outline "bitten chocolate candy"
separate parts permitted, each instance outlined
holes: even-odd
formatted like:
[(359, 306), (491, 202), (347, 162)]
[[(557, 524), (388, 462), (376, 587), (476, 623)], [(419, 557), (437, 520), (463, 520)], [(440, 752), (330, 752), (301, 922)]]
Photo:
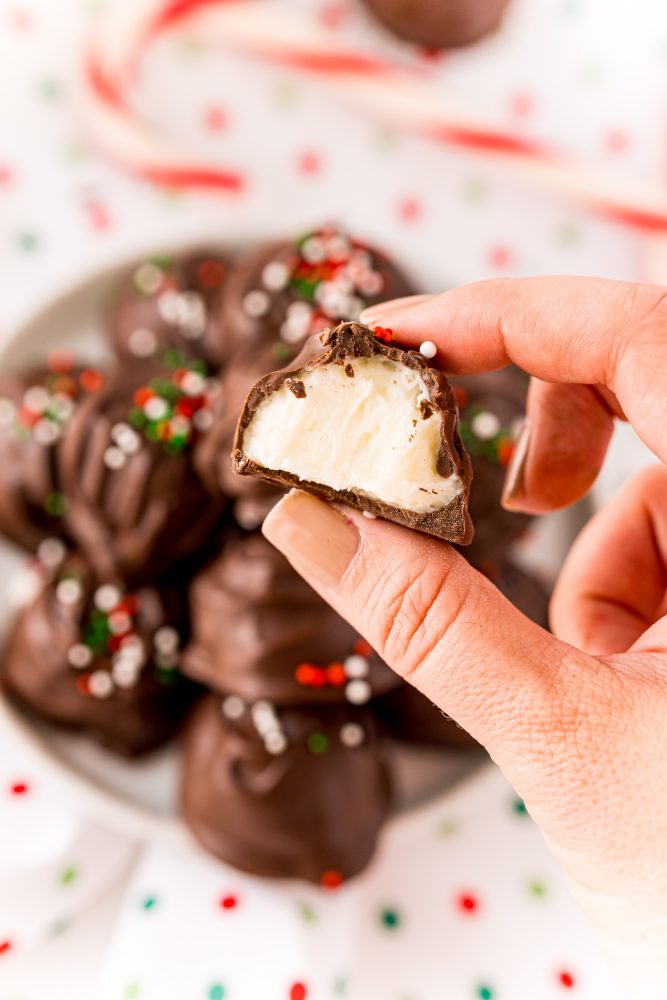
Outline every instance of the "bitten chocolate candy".
[(119, 583), (95, 584), (82, 563), (70, 561), (19, 615), (7, 643), (0, 672), (1, 685), (10, 696), (39, 718), (67, 727), (84, 730), (110, 749), (127, 757), (142, 754), (160, 746), (176, 732), (191, 702), (195, 688), (178, 674), (182, 633), (181, 602), (176, 592), (144, 588), (129, 594)]
[(239, 423), (233, 456), (236, 472), (257, 475), (285, 487), (294, 486), (459, 544), (468, 544), (472, 538), (472, 527), (467, 508), (472, 469), (458, 432), (456, 403), (452, 389), (442, 373), (430, 367), (422, 354), (385, 344), (368, 328), (355, 323), (346, 323), (326, 332), (306, 349), (321, 352), (290, 371), (285, 370), (264, 377), (250, 390)]
[(390, 790), (373, 715), (369, 710), (333, 707), (308, 710), (297, 708), (277, 711), (265, 700), (248, 706), (235, 696), (222, 701), (210, 696), (195, 713), (186, 741), (182, 776), (182, 805), (186, 823), (203, 846), (226, 863), (253, 874), (276, 878), (298, 878), (332, 887), (360, 872), (369, 860), (390, 805)]
[(121, 358), (132, 361), (161, 358), (168, 349), (180, 351), (188, 358), (202, 358), (212, 370), (219, 365), (225, 355), (225, 326), (221, 309), (222, 293), (230, 271), (229, 260), (217, 250), (202, 249), (185, 255), (155, 255), (138, 263), (124, 279), (114, 295), (114, 301), (108, 317), (108, 328), (112, 346)]
[(333, 226), (325, 226), (307, 233), (297, 239), (272, 243), (253, 250), (238, 262), (225, 290), (223, 312), (230, 352), (255, 353), (259, 347), (268, 347), (272, 355), (268, 365), (259, 375), (282, 367), (296, 356), (307, 338), (342, 320), (357, 320), (364, 307), (386, 300), (411, 294), (415, 290), (396, 265), (381, 251)]
[(365, 0), (366, 4), (386, 27), (399, 37), (431, 49), (458, 47), (473, 43), (497, 28), (510, 0)]
[(118, 575), (132, 583), (149, 581), (210, 541), (220, 524), (226, 501), (222, 495), (213, 498), (196, 474), (192, 460), (193, 446), (208, 430), (217, 382), (206, 377), (200, 361), (172, 369), (148, 363), (118, 370), (101, 391), (80, 405), (58, 454), (60, 481), (69, 501), (64, 520), (70, 533), (101, 579)]
[(185, 674), (219, 692), (233, 692), (250, 701), (265, 698), (282, 705), (344, 702), (359, 705), (399, 685), (398, 676), (385, 665), (365, 641), (302, 580), (278, 551), (259, 534), (229, 542), (222, 555), (194, 579), (190, 589), (192, 639), (184, 655), (183, 668)]

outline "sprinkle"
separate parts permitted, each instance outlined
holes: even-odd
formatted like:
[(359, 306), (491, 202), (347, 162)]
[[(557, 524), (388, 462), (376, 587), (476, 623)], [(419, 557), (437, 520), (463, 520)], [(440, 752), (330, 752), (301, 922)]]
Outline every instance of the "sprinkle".
[(145, 402), (143, 409), (147, 418), (152, 421), (158, 421), (165, 417), (168, 411), (168, 405), (166, 400), (159, 396), (153, 396)]
[(372, 693), (370, 686), (366, 680), (357, 679), (350, 682), (345, 689), (345, 696), (349, 702), (356, 705), (360, 705), (369, 701)]
[(67, 577), (59, 582), (56, 588), (56, 597), (59, 602), (66, 606), (73, 606), (81, 599), (82, 593), (82, 588), (79, 580), (72, 577)]
[(197, 431), (204, 433), (210, 429), (214, 422), (214, 418), (213, 414), (210, 410), (200, 409), (193, 414), (192, 422)]
[(387, 908), (381, 912), (380, 917), (382, 924), (388, 929), (395, 929), (399, 926), (401, 921), (399, 913), (393, 909)]
[(431, 340), (426, 340), (420, 345), (419, 350), (420, 354), (424, 357), (428, 359), (434, 358), (437, 352), (437, 348), (435, 344)]
[(245, 703), (242, 698), (236, 695), (229, 695), (222, 701), (222, 713), (224, 717), (231, 721), (235, 721), (241, 718), (245, 711)]
[(98, 670), (92, 673), (88, 679), (88, 690), (91, 696), (100, 700), (108, 698), (113, 693), (113, 682), (110, 675), (106, 671)]
[(97, 589), (94, 595), (94, 602), (96, 607), (101, 611), (108, 613), (118, 606), (121, 601), (121, 594), (119, 589), (112, 585), (108, 584), (102, 586)]
[(57, 538), (50, 537), (43, 540), (39, 545), (37, 549), (37, 557), (40, 563), (47, 569), (54, 569), (59, 567), (63, 561), (66, 555), (66, 547), (62, 541)]
[(364, 730), (360, 724), (353, 722), (348, 722), (341, 727), (340, 734), (340, 738), (343, 745), (348, 748), (353, 749), (358, 747), (364, 743)]
[(162, 269), (152, 262), (144, 262), (135, 270), (133, 278), (136, 289), (142, 294), (146, 296), (154, 296), (162, 284), (164, 277), (164, 273)]
[(56, 422), (46, 419), (41, 419), (34, 425), (32, 433), (33, 437), (37, 444), (44, 447), (48, 447), (54, 444), (60, 438), (60, 430)]
[(131, 629), (132, 623), (130, 616), (124, 610), (117, 610), (109, 615), (107, 624), (112, 635), (125, 635)]
[(307, 744), (310, 752), (317, 755), (324, 753), (328, 748), (329, 742), (326, 734), (320, 732), (317, 732), (309, 734)]
[(458, 899), (458, 905), (461, 910), (468, 913), (472, 913), (478, 910), (479, 906), (477, 899), (473, 896), (469, 894), (462, 894)]
[(70, 885), (76, 880), (78, 873), (75, 868), (67, 868), (61, 873), (60, 878), (60, 882), (64, 885)]
[(322, 887), (331, 890), (336, 889), (342, 885), (343, 881), (343, 877), (341, 873), (333, 868), (323, 873), (320, 879), (320, 883)]
[(288, 743), (285, 735), (279, 728), (268, 732), (264, 738), (264, 746), (268, 753), (276, 756), (281, 754), (286, 750)]
[(558, 977), (558, 982), (564, 987), (568, 989), (574, 987), (575, 981), (573, 975), (568, 971), (561, 971)]
[(146, 358), (151, 356), (156, 352), (158, 345), (158, 341), (156, 335), (150, 330), (146, 328), (137, 328), (129, 334), (127, 342), (130, 351), (135, 357)]
[(127, 457), (123, 451), (117, 447), (111, 446), (105, 450), (103, 458), (105, 466), (112, 471), (117, 471), (123, 468), (127, 462)]
[(376, 519), (377, 515), (370, 511), (366, 510), (363, 511), (363, 516), (367, 518), (368, 519)]
[(471, 421), (471, 429), (474, 434), (479, 440), (488, 441), (493, 439), (501, 431), (501, 424), (499, 418), (494, 414), (488, 411), (484, 411), (475, 415)]
[(154, 644), (156, 649), (161, 652), (171, 652), (179, 648), (180, 644), (180, 637), (178, 631), (172, 627), (168, 626), (163, 626), (156, 631), (154, 637)]
[(67, 660), (69, 665), (75, 669), (83, 669), (87, 667), (91, 664), (93, 657), (93, 652), (88, 646), (82, 643), (77, 643), (70, 647), (67, 654)]
[(4, 955), (10, 951), (12, 947), (12, 942), (7, 939), (3, 940), (0, 940), (0, 956)]
[(260, 318), (268, 313), (270, 306), (270, 300), (268, 295), (261, 290), (257, 289), (249, 292), (244, 296), (242, 303), (242, 307), (245, 313), (253, 319)]
[(289, 282), (290, 275), (288, 267), (283, 263), (279, 261), (274, 261), (267, 264), (262, 271), (262, 284), (270, 291), (279, 291), (285, 288)]
[(113, 681), (116, 686), (122, 689), (127, 689), (136, 685), (139, 676), (140, 668), (136, 666), (131, 662), (121, 658), (115, 661), (112, 666), (111, 675)]
[(355, 654), (348, 657), (344, 662), (344, 666), (347, 677), (351, 679), (364, 678), (368, 676), (369, 670), (369, 663), (367, 659), (359, 655)]
[(47, 389), (42, 386), (32, 386), (26, 390), (23, 396), (23, 404), (25, 408), (33, 413), (40, 414), (44, 412), (48, 407), (50, 399), (50, 395)]
[(317, 264), (321, 263), (326, 259), (327, 253), (327, 249), (324, 241), (316, 236), (311, 236), (305, 240), (301, 246), (301, 254), (304, 260), (311, 264)]
[(374, 334), (376, 338), (385, 343), (391, 343), (393, 336), (393, 330), (379, 326), (375, 326), (373, 330)]
[(67, 512), (69, 504), (67, 497), (62, 492), (54, 491), (46, 495), (44, 503), (45, 512), (50, 516), (56, 518), (62, 518)]
[(99, 391), (102, 387), (104, 383), (104, 377), (102, 373), (96, 369), (86, 369), (80, 373), (79, 381), (84, 391), (90, 393)]
[(306, 1000), (307, 996), (307, 988), (302, 982), (296, 982), (291, 987), (289, 993), (289, 1000)]

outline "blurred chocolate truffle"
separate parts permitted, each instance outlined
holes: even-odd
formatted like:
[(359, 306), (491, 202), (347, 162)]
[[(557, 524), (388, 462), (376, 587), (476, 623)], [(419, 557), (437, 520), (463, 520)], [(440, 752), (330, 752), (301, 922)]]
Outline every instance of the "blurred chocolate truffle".
[(75, 413), (84, 398), (97, 392), (103, 384), (103, 376), (96, 370), (75, 368), (66, 355), (54, 356), (48, 369), (3, 375), (0, 381), (0, 532), (15, 543), (35, 553), (46, 537), (67, 538), (67, 530), (63, 518), (67, 508), (67, 498), (59, 479), (56, 454), (69, 431)]
[(366, 4), (382, 24), (398, 37), (430, 49), (438, 49), (458, 47), (473, 43), (497, 29), (510, 0), (365, 0)]
[(271, 351), (265, 371), (257, 372), (255, 379), (286, 364), (297, 355), (307, 337), (343, 320), (357, 320), (364, 307), (386, 300), (411, 294), (414, 290), (399, 268), (379, 250), (331, 225), (312, 231), (295, 240), (272, 243), (250, 253), (239, 261), (225, 289), (223, 304), (227, 338), (231, 351), (253, 352), (267, 344)]
[(182, 352), (186, 358), (202, 358), (212, 370), (221, 363), (225, 353), (225, 326), (221, 314), (222, 294), (230, 272), (229, 259), (217, 250), (204, 248), (187, 254), (173, 256), (156, 255), (139, 262), (123, 280), (116, 291), (107, 322), (112, 345), (119, 357), (131, 361), (162, 358), (167, 350)]
[(266, 877), (303, 879), (333, 888), (362, 870), (372, 855), (378, 834), (389, 812), (390, 790), (373, 715), (369, 710), (337, 706), (315, 710), (296, 708), (276, 711), (269, 702), (259, 701), (250, 706), (234, 695), (222, 701), (210, 696), (196, 712), (186, 740), (182, 778), (182, 803), (185, 820), (199, 842), (223, 861), (245, 871)]
[(282, 555), (259, 534), (232, 541), (221, 556), (195, 578), (190, 589), (192, 640), (184, 656), (183, 672), (216, 691), (236, 693), (248, 701), (265, 698), (282, 705), (346, 701), (357, 706), (397, 686), (398, 678), (345, 621), (341, 618), (302, 580)]
[(40, 718), (63, 726), (84, 730), (109, 749), (126, 756), (135, 756), (157, 748), (175, 733), (191, 703), (194, 689), (178, 672), (182, 634), (181, 602), (176, 592), (143, 588), (129, 594), (119, 583), (96, 584), (80, 562), (69, 562), (19, 615), (6, 646), (0, 676), (3, 689), (21, 705)]
[(132, 583), (154, 579), (157, 575), (211, 542), (220, 526), (226, 501), (221, 494), (213, 498), (195, 472), (191, 450), (209, 428), (217, 382), (207, 377), (202, 362), (191, 362), (173, 369), (151, 363), (118, 370), (95, 396), (83, 402), (76, 413), (58, 455), (60, 483), (69, 500), (65, 520), (69, 532), (101, 578), (118, 575)]

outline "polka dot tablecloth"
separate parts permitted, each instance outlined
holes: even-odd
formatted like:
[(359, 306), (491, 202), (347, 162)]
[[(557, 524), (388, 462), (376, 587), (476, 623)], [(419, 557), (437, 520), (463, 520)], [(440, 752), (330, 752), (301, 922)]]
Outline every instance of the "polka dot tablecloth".
[[(591, 937), (522, 805), (494, 769), (388, 828), (373, 866), (361, 879), (335, 892), (262, 882), (240, 875), (189, 848), (138, 845), (63, 806), (40, 768), (0, 733), (0, 1000), (405, 1000), (614, 1000), (616, 995)], [(335, 92), (296, 73), (208, 47), (186, 33), (167, 34), (151, 51), (141, 70), (135, 97), (144, 115), (178, 135), (184, 146), (235, 166), (247, 180), (244, 194), (208, 196), (153, 187), (125, 176), (95, 152), (81, 113), (82, 45), (105, 0), (0, 0), (0, 339), (6, 339), (25, 317), (84, 276), (145, 250), (219, 238), (237, 244), (332, 218), (394, 252), (425, 290), (490, 276), (552, 272), (594, 274), (631, 280), (654, 275), (652, 245), (643, 237), (505, 175), (483, 158), (402, 134), (339, 103)], [(501, 128), (563, 148), (595, 168), (639, 185), (666, 181), (667, 12), (662, 1), (584, 0), (515, 0), (502, 32), (471, 50), (440, 55), (399, 45), (375, 27), (356, 0), (291, 0), (291, 5), (338, 37), (426, 68), (435, 86), (480, 108)], [(619, 464), (607, 484), (619, 482)]]

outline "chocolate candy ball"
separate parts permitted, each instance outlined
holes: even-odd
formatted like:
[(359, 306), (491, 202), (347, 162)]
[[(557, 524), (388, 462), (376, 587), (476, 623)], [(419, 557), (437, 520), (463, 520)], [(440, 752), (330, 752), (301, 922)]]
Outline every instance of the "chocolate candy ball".
[(182, 779), (182, 803), (185, 820), (198, 841), (221, 860), (249, 873), (276, 878), (298, 878), (332, 887), (360, 872), (373, 854), (376, 838), (390, 808), (390, 790), (371, 711), (334, 707), (311, 710), (298, 708), (276, 711), (269, 702), (261, 701), (249, 706), (236, 697), (223, 702), (211, 696), (195, 712), (186, 740)]
[(510, 0), (365, 0), (367, 5), (381, 22), (398, 37), (431, 49), (449, 48), (467, 45), (477, 41), (497, 28)]
[(41, 719), (67, 727), (84, 730), (106, 747), (125, 756), (136, 756), (160, 746), (176, 732), (192, 700), (194, 688), (177, 671), (182, 641), (182, 608), (176, 592), (143, 588), (129, 594), (119, 582), (97, 584), (80, 561), (68, 563), (19, 615), (7, 644), (0, 675), (3, 689), (24, 707)]
[(282, 705), (334, 702), (362, 704), (398, 685), (398, 678), (356, 633), (298, 576), (284, 557), (259, 534), (232, 541), (220, 557), (194, 579), (190, 592), (192, 639), (184, 657), (183, 670), (194, 679), (220, 692), (232, 692), (249, 701), (265, 698)]
[(225, 255), (214, 249), (203, 249), (184, 255), (156, 255), (135, 265), (114, 293), (114, 301), (107, 321), (112, 347), (121, 358), (132, 361), (161, 358), (168, 349), (180, 351), (188, 358), (202, 358), (212, 370), (219, 365), (225, 353), (225, 328), (220, 307), (223, 291), (230, 272), (230, 263)]

